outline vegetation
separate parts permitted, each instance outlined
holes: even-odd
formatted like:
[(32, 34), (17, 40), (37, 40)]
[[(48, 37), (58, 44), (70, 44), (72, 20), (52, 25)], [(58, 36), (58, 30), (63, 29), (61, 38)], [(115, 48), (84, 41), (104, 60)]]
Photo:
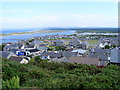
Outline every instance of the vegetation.
[(34, 40), (35, 39), (31, 39), (30, 41), (29, 39), (29, 42), (33, 42)]
[(85, 40), (88, 42), (92, 45), (94, 44), (98, 44), (98, 40)]
[(6, 88), (20, 88), (19, 85), (19, 77), (17, 75), (15, 78), (15, 75), (12, 79), (4, 81), (3, 79), (3, 87)]
[(60, 50), (64, 51), (62, 50), (65, 50), (65, 46), (56, 46), (55, 49), (56, 51)]
[(106, 44), (105, 49), (115, 48), (117, 46), (115, 45), (110, 45), (112, 46), (107, 45)]
[(64, 46), (49, 46), (48, 49), (50, 51), (54, 51), (57, 50), (55, 51), (63, 50), (61, 51), (66, 50), (66, 47)]
[(96, 66), (90, 65), (81, 64), (71, 63), (61, 63), (51, 62), (47, 62), (43, 60), (39, 60), (38, 61), (39, 57), (36, 57), (35, 60), (30, 61), (28, 64), (19, 64), (18, 62), (12, 61), (5, 59), (2, 60), (3, 66), (3, 71), (2, 69), (3, 77), (3, 88), (42, 88), (80, 88), (84, 89), (89, 88), (120, 88), (120, 72), (119, 74), (120, 67), (116, 65), (109, 65), (105, 67), (101, 68), (97, 68)]
[(6, 46), (3, 44), (1, 45), (0, 46), (0, 51), (3, 51), (3, 48)]

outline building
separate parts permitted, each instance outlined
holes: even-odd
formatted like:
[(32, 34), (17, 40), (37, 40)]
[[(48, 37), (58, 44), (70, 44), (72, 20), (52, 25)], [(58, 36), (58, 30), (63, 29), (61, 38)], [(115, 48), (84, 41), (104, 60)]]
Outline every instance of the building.
[(11, 56), (18, 56), (12, 52), (6, 51), (0, 51), (0, 56), (3, 58), (9, 59)]
[(21, 57), (11, 56), (9, 59), (9, 60), (19, 62), (21, 64), (26, 64), (30, 61), (25, 58)]
[(115, 48), (111, 50), (110, 61), (110, 63), (113, 63), (120, 64), (120, 49), (116, 48)]
[(99, 63), (99, 58), (95, 58), (83, 57), (69, 57), (68, 62), (72, 63), (83, 64), (94, 65), (98, 65)]
[(53, 43), (53, 45), (58, 46), (63, 46), (64, 45), (63, 40), (54, 40)]

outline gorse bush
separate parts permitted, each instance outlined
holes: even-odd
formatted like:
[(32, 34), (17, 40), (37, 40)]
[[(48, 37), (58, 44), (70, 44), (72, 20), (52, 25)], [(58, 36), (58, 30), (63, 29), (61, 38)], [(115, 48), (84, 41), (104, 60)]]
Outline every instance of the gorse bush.
[(15, 77), (15, 76), (9, 80), (4, 81), (3, 79), (3, 88), (19, 88), (20, 86), (19, 87), (20, 84), (19, 83), (20, 81), (18, 76)]
[(89, 88), (120, 88), (120, 72), (119, 74), (120, 67), (116, 65), (109, 65), (105, 67), (101, 68), (97, 68), (96, 66), (92, 65), (81, 64), (71, 63), (65, 63), (48, 62), (41, 60), (34, 60), (25, 65), (24, 64), (20, 64), (16, 62), (4, 59), (2, 60), (3, 66), (3, 71), (2, 69), (3, 77), (3, 88), (24, 88), (24, 87), (28, 88), (32, 87), (33, 88), (84, 88), (82, 89)]

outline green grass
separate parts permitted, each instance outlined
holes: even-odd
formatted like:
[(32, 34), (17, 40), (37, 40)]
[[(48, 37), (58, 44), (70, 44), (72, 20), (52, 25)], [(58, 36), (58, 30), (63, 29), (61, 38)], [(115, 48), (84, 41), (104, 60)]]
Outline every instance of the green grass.
[(99, 43), (98, 42), (98, 40), (87, 40), (87, 43), (88, 41), (91, 45)]

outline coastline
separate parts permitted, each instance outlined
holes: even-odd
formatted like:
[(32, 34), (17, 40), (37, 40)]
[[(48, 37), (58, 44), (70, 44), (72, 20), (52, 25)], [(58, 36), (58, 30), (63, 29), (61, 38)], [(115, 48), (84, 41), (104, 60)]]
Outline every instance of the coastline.
[(29, 34), (40, 33), (52, 33), (63, 32), (65, 30), (35, 30), (37, 31), (24, 32), (14, 33), (4, 34), (0, 34), (0, 36), (4, 36), (17, 35)]
[(27, 33), (21, 32), (23, 33), (17, 33), (17, 36), (16, 33), (11, 33), (11, 35), (8, 35), (0, 36), (1, 40), (1, 43), (0, 44), (4, 43), (13, 42), (14, 43), (20, 40), (23, 40), (28, 39), (32, 37), (43, 36), (48, 35), (52, 35), (57, 34), (64, 35), (68, 34), (66, 35), (72, 34), (76, 31), (72, 31), (68, 30), (70, 31), (60, 30), (43, 30), (45, 31), (41, 30), (39, 31), (38, 30), (31, 32)]

